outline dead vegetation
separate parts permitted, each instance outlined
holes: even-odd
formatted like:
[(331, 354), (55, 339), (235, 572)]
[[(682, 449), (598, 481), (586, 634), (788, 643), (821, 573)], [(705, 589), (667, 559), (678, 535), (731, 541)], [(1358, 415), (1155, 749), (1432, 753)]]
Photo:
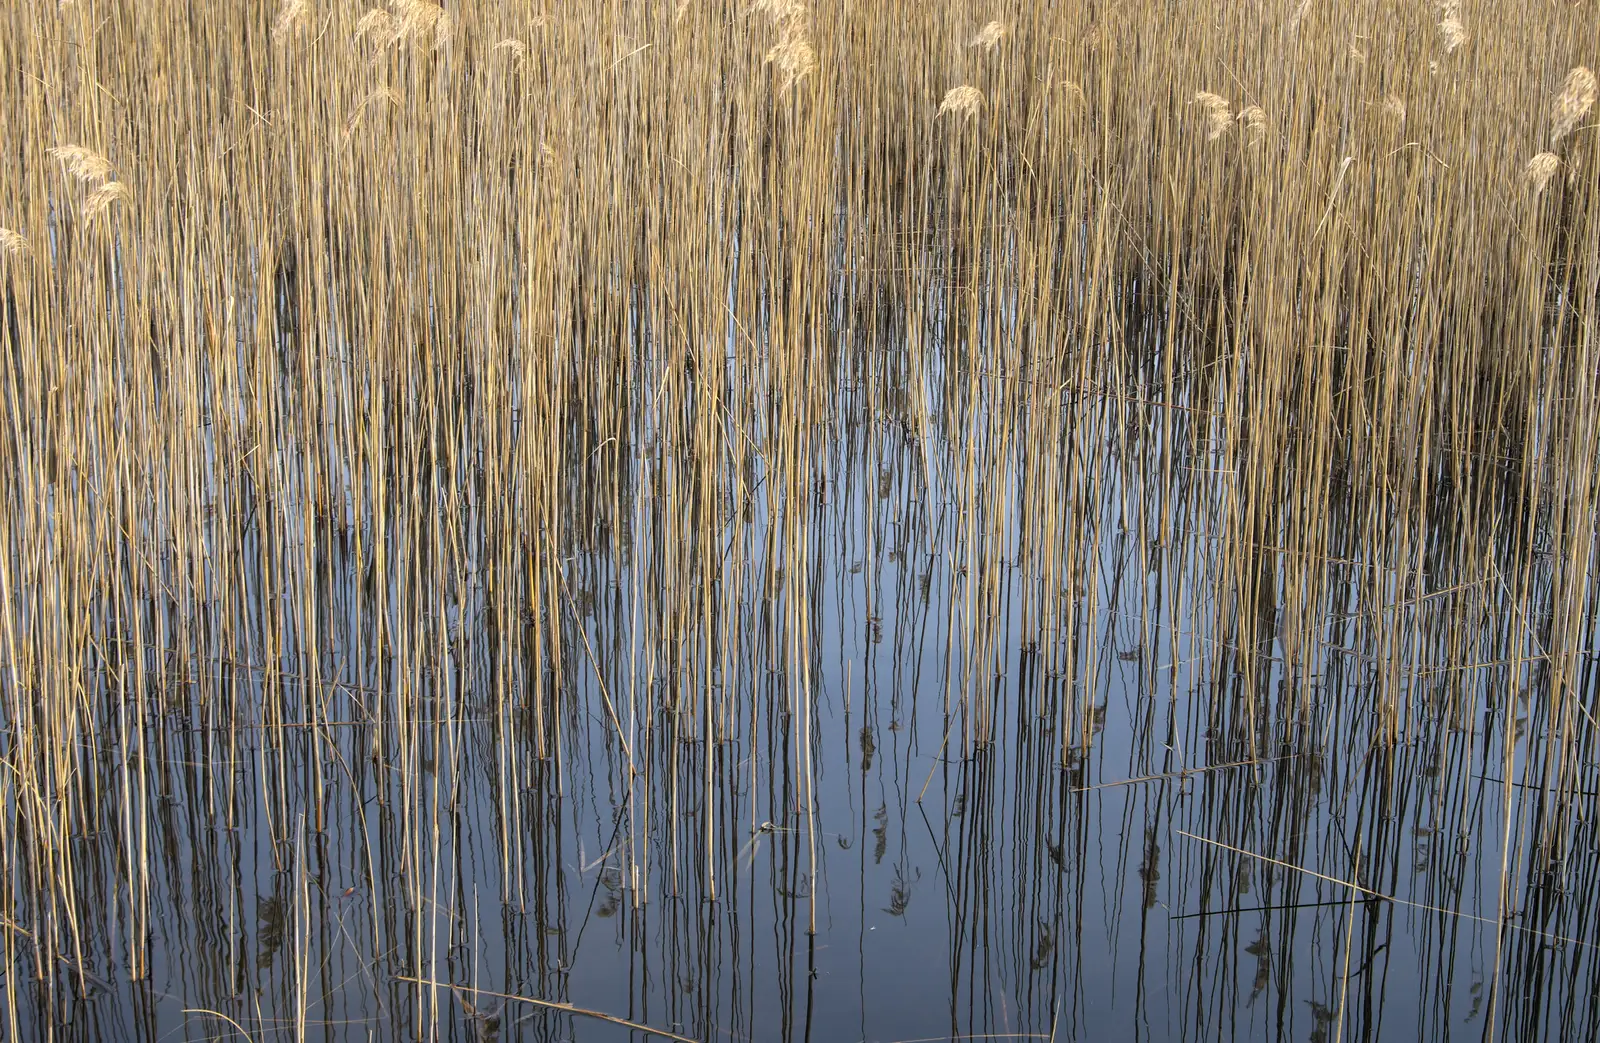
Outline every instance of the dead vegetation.
[[(470, 721), (516, 735), (474, 770), (493, 779), (503, 867), (530, 858), (523, 803), (534, 779), (569, 771), (577, 718), (604, 722), (606, 758), (591, 765), (624, 793), (617, 886), (637, 908), (652, 900), (650, 853), (664, 843), (715, 898), (720, 838), (710, 769), (692, 778), (660, 753), (667, 714), (712, 750), (785, 721), (776, 755), (793, 767), (798, 861), (816, 868), (817, 589), (840, 563), (819, 532), (828, 499), (857, 481), (895, 489), (900, 559), (949, 576), (944, 685), (916, 696), (946, 714), (953, 756), (991, 747), (1011, 706), (994, 668), (1023, 647), (1051, 688), (1025, 709), (1050, 721), (1057, 763), (1070, 766), (1096, 738), (1106, 668), (1092, 644), (1111, 612), (1097, 547), (1125, 540), (1158, 587), (1143, 607), (1152, 662), (1199, 664), (1149, 682), (1191, 708), (1232, 759), (1255, 760), (1319, 713), (1372, 714), (1374, 747), (1402, 745), (1419, 715), (1475, 721), (1494, 685), (1531, 697), (1538, 734), (1495, 746), (1506, 778), (1546, 796), (1528, 865), (1562, 860), (1596, 753), (1591, 683), (1600, 400), (1600, 200), (1594, 4), (1376, 4), (1027, 4), (1018, 6), (707, 0), (662, 5), (365, 3), (199, 4), (189, 20), (132, 0), (21, 0), (0, 16), (0, 131), (11, 155), (0, 189), (0, 385), (11, 430), (0, 449), (0, 781), (7, 955), (47, 979), (109, 951), (134, 980), (150, 971), (161, 763), (199, 763), (184, 799), (229, 827), (246, 815), (240, 777), (253, 779), (275, 868), (304, 884), (306, 840), (335, 823), (369, 841), (364, 799), (394, 815), (382, 857), (406, 872), (415, 926), (427, 903), (456, 907), (434, 860), (468, 776)], [(1330, 710), (1320, 686), (1348, 647), (1366, 671)], [(699, 833), (672, 833), (678, 787), (706, 789)], [(119, 870), (111, 882), (87, 872), (82, 837)], [(862, 555), (880, 569), (886, 520)]]

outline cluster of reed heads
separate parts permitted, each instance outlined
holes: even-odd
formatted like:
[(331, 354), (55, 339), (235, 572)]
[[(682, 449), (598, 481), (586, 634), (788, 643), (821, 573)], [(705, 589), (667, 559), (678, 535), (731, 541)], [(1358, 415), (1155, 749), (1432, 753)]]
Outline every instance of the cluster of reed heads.
[[(1496, 685), (1537, 704), (1534, 731), (1505, 755), (1553, 801), (1540, 842), (1555, 859), (1600, 746), (1585, 688), (1598, 587), (1591, 581), (1600, 454), (1600, 117), (1595, 107), (1600, 17), (1593, 3), (930, 3), (680, 0), (673, 4), (288, 0), (284, 5), (23, 0), (0, 11), (0, 341), (7, 436), (0, 444), (0, 903), (6, 955), (43, 979), (83, 967), (87, 949), (111, 950), (132, 979), (151, 972), (151, 852), (177, 733), (200, 780), (183, 799), (217, 823), (257, 813), (287, 867), (345, 794), (382, 793), (419, 911), (438, 885), (432, 858), (467, 781), (458, 767), (472, 720), (527, 737), (530, 753), (491, 762), (507, 866), (523, 857), (517, 803), (534, 777), (559, 777), (577, 721), (604, 722), (605, 765), (626, 797), (629, 894), (645, 903), (662, 722), (716, 746), (782, 717), (802, 827), (815, 812), (816, 585), (836, 567), (814, 529), (837, 490), (879, 480), (934, 533), (890, 565), (949, 571), (950, 671), (930, 699), (950, 718), (948, 753), (1000, 743), (995, 666), (1022, 652), (1054, 683), (1033, 704), (1070, 764), (1104, 721), (1097, 661), (1081, 652), (1106, 607), (1099, 546), (1122, 538), (1155, 574), (1149, 655), (1199, 665), (1158, 675), (1158, 694), (1193, 705), (1238, 756), (1305, 733), (1328, 660), (1356, 644), (1370, 669), (1333, 709), (1373, 715), (1372, 744), (1395, 744), (1420, 714), (1476, 723)], [(741, 679), (771, 673), (782, 694), (758, 699)]]

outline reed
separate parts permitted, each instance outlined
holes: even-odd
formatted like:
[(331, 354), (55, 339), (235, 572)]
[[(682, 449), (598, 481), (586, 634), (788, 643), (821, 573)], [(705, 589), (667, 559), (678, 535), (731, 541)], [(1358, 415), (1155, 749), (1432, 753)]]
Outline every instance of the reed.
[[(730, 902), (754, 872), (737, 852), (759, 838), (810, 932), (827, 922), (829, 716), (846, 707), (862, 759), (889, 745), (877, 717), (923, 718), (910, 791), (958, 776), (974, 807), (995, 798), (994, 757), (1021, 743), (1037, 780), (1099, 772), (1109, 720), (1153, 776), (1269, 760), (1286, 743), (1308, 762), (1358, 754), (1397, 772), (1421, 729), (1465, 729), (1440, 759), (1499, 771), (1503, 906), (1533, 876), (1570, 863), (1592, 810), (1595, 511), (1600, 498), (1600, 197), (1593, 4), (1376, 3), (923, 5), (835, 0), (681, 0), (677, 4), (197, 3), (187, 19), (135, 0), (22, 0), (0, 18), (0, 132), (14, 161), (0, 185), (0, 735), (0, 898), (12, 1038), (24, 976), (57, 1000), (95, 975), (142, 982), (164, 966), (177, 807), (195, 823), (190, 848), (269, 867), (284, 983), (271, 1015), (309, 1035), (336, 928), (384, 963), (383, 1016), (420, 1032), (457, 1012), (447, 984), (485, 903), (526, 914), (552, 900), (566, 800), (616, 809), (596, 883), (633, 922), (690, 894)], [(209, 937), (258, 934), (257, 908), (223, 888)], [(264, 1016), (220, 995), (187, 1006), (255, 1032)], [(373, 904), (346, 923), (327, 880), (335, 863)], [(1358, 918), (1353, 891), (1339, 894), (1343, 985)], [(1375, 831), (1348, 874), (1381, 864)], [(1297, 839), (1273, 837), (1274, 859), (1298, 865)], [(887, 650), (895, 682), (867, 676)], [(1136, 670), (1137, 698), (1110, 698)]]

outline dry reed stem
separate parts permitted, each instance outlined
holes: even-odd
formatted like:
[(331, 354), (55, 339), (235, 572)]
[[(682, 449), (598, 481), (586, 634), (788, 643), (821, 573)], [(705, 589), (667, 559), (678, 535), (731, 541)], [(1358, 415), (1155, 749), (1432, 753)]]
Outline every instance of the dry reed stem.
[(970, 119), (975, 117), (984, 105), (984, 95), (973, 85), (960, 85), (949, 90), (942, 100), (938, 110), (938, 116), (949, 114)]
[(205, 1008), (197, 1007), (193, 1008), (184, 1008), (182, 1014), (203, 1014), (217, 1019), (229, 1025), (245, 1039), (247, 1043), (255, 1043), (255, 1038), (238, 1022), (228, 1015), (218, 1011)]
[[(522, 1003), (596, 1019), (644, 1033), (684, 1043), (700, 1043), (695, 1039), (596, 1010), (562, 1002), (546, 1000), (476, 988), (470, 990), (476, 996), (484, 996), (508, 1002)], [(394, 980), (436, 989), (448, 988), (454, 990), (460, 987), (445, 982), (419, 977), (395, 975)]]
[(73, 145), (65, 145), (49, 149), (47, 154), (63, 163), (68, 173), (79, 180), (86, 182), (105, 180), (112, 172), (113, 166), (109, 160), (98, 152), (83, 146)]
[(1552, 111), (1552, 141), (1559, 142), (1575, 128), (1593, 106), (1597, 95), (1596, 75), (1587, 66), (1577, 66), (1569, 72), (1557, 97)]
[[(807, 4), (762, 0), (751, 8), (774, 20), (760, 46), (734, 64), (719, 59), (721, 37), (699, 39), (699, 29), (718, 30), (715, 4), (693, 11), (695, 34), (678, 34), (685, 61), (633, 63), (626, 80), (594, 74), (610, 61), (606, 40), (644, 40), (666, 13), (636, 5), (570, 8), (573, 35), (547, 41), (512, 14), (452, 26), (466, 55), (494, 64), (527, 58), (539, 67), (528, 94), (499, 90), (515, 72), (478, 81), (481, 67), (463, 61), (397, 70), (417, 117), (379, 120), (394, 133), (364, 133), (336, 167), (327, 142), (379, 101), (401, 96), (360, 78), (367, 52), (348, 44), (280, 61), (238, 102), (252, 112), (291, 112), (269, 134), (234, 105), (216, 105), (221, 69), (153, 80), (162, 63), (109, 39), (93, 70), (105, 89), (39, 101), (13, 122), (28, 155), (53, 143), (45, 128), (104, 128), (106, 95), (162, 103), (134, 104), (130, 145), (118, 157), (161, 204), (136, 213), (149, 235), (112, 276), (155, 292), (127, 295), (131, 311), (117, 314), (104, 290), (103, 264), (62, 265), (62, 293), (18, 293), (15, 309), (42, 345), (28, 360), (40, 379), (19, 386), (63, 385), (67, 409), (46, 415), (38, 429), (65, 436), (60, 455), (90, 477), (108, 521), (62, 514), (63, 546), (80, 560), (132, 560), (127, 578), (88, 576), (65, 596), (56, 633), (47, 622), (0, 626), (8, 653), (26, 664), (55, 662), (120, 628), (139, 631), (141, 614), (90, 615), (90, 597), (106, 596), (112, 605), (162, 601), (181, 627), (162, 641), (190, 642), (197, 606), (179, 570), (216, 571), (225, 591), (260, 559), (262, 599), (309, 572), (286, 529), (300, 529), (295, 489), (315, 490), (317, 524), (327, 515), (355, 539), (358, 558), (371, 558), (372, 587), (354, 592), (357, 614), (379, 620), (398, 669), (419, 675), (460, 640), (472, 645), (475, 627), (463, 621), (445, 640), (426, 621), (437, 596), (428, 575), (452, 572), (476, 584), (476, 565), (464, 569), (453, 536), (428, 536), (429, 512), (419, 522), (418, 498), (467, 485), (463, 460), (479, 460), (482, 488), (469, 498), (501, 516), (500, 528), (552, 532), (541, 549), (511, 539), (478, 543), (492, 574), (497, 628), (526, 612), (527, 647), (501, 651), (508, 681), (534, 687), (529, 708), (560, 718), (604, 700), (605, 728), (625, 737), (608, 761), (639, 752), (643, 788), (628, 791), (629, 845), (648, 851), (660, 833), (649, 827), (657, 807), (650, 779), (653, 726), (634, 724), (651, 695), (610, 704), (625, 686), (650, 685), (633, 651), (611, 656), (616, 628), (577, 606), (591, 594), (583, 571), (599, 531), (635, 533), (661, 585), (634, 582), (637, 648), (727, 639), (723, 677), (734, 677), (747, 653), (736, 627), (695, 621), (716, 567), (700, 571), (684, 547), (712, 547), (730, 533), (716, 502), (753, 479), (739, 464), (759, 456), (764, 488), (810, 493), (809, 472), (822, 445), (807, 433), (838, 389), (832, 356), (782, 347), (833, 313), (832, 300), (853, 290), (816, 260), (841, 224), (828, 216), (836, 193), (848, 213), (862, 217), (860, 285), (904, 315), (907, 330), (945, 304), (928, 272), (977, 268), (987, 256), (997, 297), (1014, 301), (1018, 327), (1031, 326), (1041, 341), (1097, 346), (1023, 362), (1009, 338), (905, 340), (903, 374), (856, 383), (874, 418), (881, 410), (920, 445), (924, 487), (939, 494), (966, 487), (957, 552), (972, 576), (994, 575), (980, 542), (997, 535), (978, 520), (988, 505), (1019, 522), (1017, 567), (1054, 591), (1037, 609), (1042, 632), (1095, 631), (1097, 604), (1067, 595), (1083, 574), (1079, 547), (1093, 548), (1098, 525), (1071, 506), (1122, 500), (1129, 526), (1144, 526), (1141, 482), (1107, 497), (1102, 454), (1063, 453), (1061, 446), (1124, 443), (1158, 409), (1171, 459), (1160, 462), (1175, 519), (1161, 518), (1161, 543), (1143, 531), (1129, 542), (1153, 548), (1181, 541), (1186, 527), (1225, 523), (1200, 559), (1219, 576), (1179, 641), (1215, 641), (1203, 631), (1209, 603), (1218, 615), (1263, 564), (1267, 594), (1280, 575), (1283, 595), (1277, 614), (1287, 647), (1295, 614), (1318, 611), (1331, 568), (1391, 569), (1398, 575), (1423, 558), (1425, 511), (1433, 496), (1448, 496), (1463, 519), (1482, 515), (1466, 480), (1443, 489), (1429, 487), (1432, 460), (1479, 459), (1488, 446), (1528, 460), (1559, 460), (1565, 428), (1584, 446), (1593, 441), (1592, 358), (1563, 355), (1548, 377), (1502, 343), (1541, 344), (1544, 306), (1577, 313), (1567, 330), (1592, 328), (1595, 185), (1587, 145), (1535, 156), (1528, 191), (1535, 195), (1565, 166), (1578, 178), (1544, 227), (1528, 230), (1532, 249), (1510, 233), (1520, 215), (1492, 204), (1517, 172), (1514, 156), (1531, 155), (1521, 128), (1473, 118), (1475, 111), (1562, 112), (1553, 75), (1540, 56), (1506, 44), (1535, 36), (1543, 15), (1508, 13), (1508, 28), (1472, 41), (1475, 80), (1460, 92), (1427, 89), (1428, 57), (1444, 59), (1437, 37), (1423, 30), (1392, 47), (1358, 41), (1368, 60), (1356, 70), (1337, 44), (1348, 42), (1348, 19), (1304, 3), (1298, 47), (1267, 54), (1234, 46), (1233, 31), (1249, 20), (1219, 4), (1220, 50), (1180, 48), (1166, 63), (1115, 46), (1173, 23), (1168, 4), (1120, 5), (1121, 14), (1088, 26), (1065, 5), (1041, 5), (993, 45), (1007, 49), (993, 86), (973, 73), (973, 87), (950, 91), (939, 113), (975, 117), (988, 108), (998, 132), (986, 145), (996, 163), (970, 164), (960, 177), (942, 177), (949, 150), (926, 147), (938, 134), (925, 112), (950, 57), (990, 64), (968, 48), (989, 47), (967, 19), (895, 8), (882, 23), (814, 36)], [(316, 663), (316, 643), (294, 663), (330, 698), (289, 711), (281, 684), (249, 694), (237, 712), (275, 722), (221, 724), (217, 733), (309, 729), (336, 757), (351, 728), (367, 723), (384, 798), (398, 810), (407, 868), (428, 858), (416, 753), (475, 718), (459, 704), (430, 705), (408, 684), (402, 692), (350, 686), (375, 677)], [(1227, 86), (1249, 105), (1235, 119), (1226, 98), (1214, 138), (1237, 122), (1242, 143), (1270, 134), (1283, 177), (1246, 178), (1208, 147), (1171, 147), (1172, 102), (1202, 83)], [(703, 333), (733, 287), (726, 310), (745, 338), (723, 367), (698, 367), (691, 383), (655, 355), (615, 350), (616, 333), (672, 307), (688, 339)], [(422, 9), (403, 30), (402, 6), (386, 0), (325, 6), (341, 32), (388, 58), (400, 37), (437, 46), (441, 14)], [(193, 638), (207, 658), (235, 644), (271, 650), (288, 629), (310, 634), (327, 625), (314, 604), (314, 586), (261, 622), (229, 605), (221, 628)], [(25, 552), (42, 516), (37, 485), (15, 460), (10, 553), (0, 554), (0, 589), (47, 590), (40, 555)], [(24, 683), (8, 689), (6, 709), (18, 724), (0, 738), (84, 737), (57, 725), (77, 707), (106, 697), (73, 693), (73, 679), (49, 676), (37, 704)], [(226, 10), (204, 38), (250, 44), (295, 11), (285, 25), (305, 33), (311, 4), (198, 5), (192, 22)], [(827, 89), (815, 92), (817, 127), (810, 137), (788, 135), (790, 112), (758, 102), (777, 82), (795, 83), (828, 59)], [(29, 774), (24, 787), (64, 798), (27, 813), (48, 841), (86, 787), (74, 777), (50, 778), (26, 750), (14, 762)], [(969, 597), (970, 632), (948, 642), (953, 668), (984, 660), (990, 620), (1010, 616), (974, 582), (950, 600)], [(617, 466), (610, 517), (574, 519), (568, 527), (567, 501), (587, 501), (606, 480), (570, 484), (571, 452), (589, 451), (595, 474)], [(1470, 167), (1480, 156), (1509, 157), (1498, 179), (1440, 176), (1441, 161), (1394, 129), (1412, 98), (1427, 146)], [(1411, 309), (1416, 271), (1427, 270), (1442, 300), (1495, 292), (1492, 322), (1479, 323), (1473, 307), (1446, 326), (1438, 308)], [(1131, 360), (1132, 327), (1123, 308), (1167, 310), (1161, 375)], [(1593, 510), (1586, 469), (1569, 479), (1543, 464), (1526, 501), (1572, 501), (1569, 530), (1578, 513)], [(26, 180), (0, 183), (0, 213), (40, 237), (50, 258), (46, 201), (33, 201)], [(1060, 255), (1060, 271), (1083, 277), (1083, 326), (1067, 319), (1033, 258)], [(123, 796), (106, 802), (134, 824), (122, 858), (143, 867), (143, 775), (128, 774)], [(1380, 158), (1392, 146), (1427, 154), (1435, 164), (1373, 163), (1372, 176), (1347, 177), (1348, 160), (1330, 190), (1324, 165), (1344, 153)], [(1093, 658), (1077, 664), (1069, 642), (1041, 653), (1066, 684), (1094, 692)], [(504, 740), (506, 823), (521, 821), (517, 795), (531, 790), (512, 739)], [(230, 159), (196, 167), (199, 180), (172, 162), (188, 139), (224, 141)], [(1222, 475), (1228, 507), (1185, 502), (1178, 474)], [(1215, 297), (1240, 337), (1195, 338), (1194, 304)], [(801, 516), (774, 516), (786, 542), (784, 572), (806, 575), (804, 554), (790, 568), (787, 552), (807, 552), (811, 523)], [(206, 340), (226, 345), (237, 324), (233, 286), (262, 334), (206, 360)], [(1006, 406), (1014, 380), (994, 383), (995, 371), (1074, 390)], [(523, 887), (521, 831), (505, 830), (502, 871), (508, 891)], [(82, 900), (70, 886), (45, 897), (28, 926), (49, 933), (56, 911)], [(704, 415), (738, 432), (724, 449), (690, 432), (703, 393)], [(78, 202), (116, 174), (74, 175), (71, 162), (58, 186)], [(136, 0), (96, 0), (111, 15), (106, 36), (138, 23)], [(1061, 213), (1102, 214), (1094, 240), (1061, 235)], [(454, 493), (437, 504), (438, 532), (470, 534)], [(660, 483), (627, 478), (631, 448), (647, 443)], [(114, 354), (121, 329), (149, 330), (160, 351)], [(762, 552), (734, 539), (729, 575), (759, 572)], [(1060, 64), (1047, 40), (1093, 49), (1093, 69)], [(215, 315), (216, 335), (181, 335), (193, 283), (196, 316)], [(734, 244), (748, 242), (764, 261), (755, 275), (733, 277)], [(1354, 504), (1349, 560), (1322, 553)], [(81, 341), (105, 344), (78, 379), (62, 381)], [(892, 404), (901, 380), (941, 397), (929, 406)], [(135, 923), (150, 916), (145, 871), (128, 886)], [(19, 52), (22, 73), (54, 80), (60, 55), (37, 60)], [(686, 453), (707, 463), (690, 485), (675, 485), (672, 470)], [(129, 532), (148, 532), (172, 548), (152, 565)], [(132, 196), (119, 181), (88, 205), (114, 221), (111, 204)], [(260, 486), (266, 493), (251, 522), (237, 514), (239, 491)], [(1587, 53), (1570, 29), (1548, 33), (1552, 53)], [(951, 721), (983, 720), (968, 680)], [(863, 148), (844, 153), (826, 143), (841, 124), (859, 133)], [(972, 234), (928, 237), (929, 244), (965, 241), (958, 259), (947, 245), (899, 246), (926, 229)], [(1008, 488), (1011, 456), (1032, 461), (1025, 493)], [(292, 823), (299, 810), (291, 797), (270, 797), (271, 821)], [(631, 869), (638, 895), (659, 869), (637, 853)], [(642, 408), (646, 387), (662, 402), (681, 403), (691, 387), (693, 410)], [(164, 759), (144, 757), (136, 737), (119, 763), (158, 768)], [(213, 481), (201, 415), (212, 414), (218, 463)], [(737, 621), (746, 605), (737, 585), (718, 598)], [(268, 651), (261, 669), (270, 682), (293, 673)], [(132, 410), (120, 410), (96, 389), (125, 387)], [(399, 547), (423, 549), (413, 570), (394, 564)], [(389, 250), (397, 228), (427, 248)], [(686, 490), (700, 503), (693, 517), (673, 515)], [(728, 683), (724, 699), (736, 718), (745, 690)], [(754, 148), (772, 142), (775, 162), (757, 169)], [(1352, 360), (1348, 374), (1331, 365), (1322, 344)], [(82, 416), (88, 437), (51, 429)], [(425, 444), (429, 465), (391, 447)], [(1160, 243), (1171, 263), (1152, 265), (1147, 244)], [(958, 404), (997, 392), (994, 410)], [(1096, 91), (1092, 99), (1060, 78), (1065, 71)], [(1219, 285), (1211, 276), (1236, 258), (1235, 273)], [(1327, 495), (1333, 473), (1348, 474), (1337, 497)], [(1326, 249), (1310, 241), (1338, 219)], [(1382, 648), (1356, 653), (1367, 662), (1387, 660)], [(265, 238), (275, 245), (271, 264), (256, 252)], [(419, 909), (428, 885), (407, 884)], [(532, 681), (545, 662), (556, 684)], [(147, 734), (141, 717), (119, 734)], [(1118, 286), (1138, 272), (1126, 304)], [(573, 164), (552, 163), (558, 141)], [(1550, 265), (1551, 247), (1566, 251), (1565, 264)], [(340, 361), (323, 331), (338, 330)], [(1061, 87), (1084, 104), (1058, 105)], [(1588, 561), (1587, 543), (1573, 546), (1574, 561)], [(1199, 142), (1199, 130), (1179, 126), (1179, 137)], [(1246, 83), (1272, 108), (1251, 105)], [(54, 667), (17, 667), (29, 679)], [(959, 388), (946, 372), (975, 374)], [(558, 752), (571, 733), (550, 730)], [(1418, 191), (1388, 180), (1397, 169)], [(469, 402), (455, 391), (461, 382), (475, 388)], [(1264, 447), (1236, 456), (1233, 443)], [(481, 330), (481, 336), (453, 337), (452, 330)], [(1260, 538), (1277, 531), (1287, 547)], [(811, 637), (796, 637), (795, 648), (811, 648)]]
[(1184, 830), (1173, 830), (1179, 836), (1264, 862), (1365, 894), (1374, 899), (1405, 907), (1432, 913), (1444, 913), (1466, 921), (1496, 926), (1545, 939), (1553, 943), (1572, 944), (1592, 949), (1600, 947), (1592, 940), (1575, 936), (1560, 936), (1549, 934), (1533, 927), (1509, 923), (1505, 917), (1492, 918), (1406, 899), (1382, 892), (1353, 880), (1344, 879), (1315, 871), (1306, 867)]
[(992, 52), (995, 48), (1008, 34), (1008, 28), (1004, 23), (997, 20), (993, 20), (984, 25), (974, 37), (969, 42), (969, 48), (976, 48), (980, 47), (987, 51)]
[(1355, 161), (1353, 156), (1345, 156), (1342, 160), (1333, 186), (1329, 194), (1325, 208), (1313, 234), (1313, 238), (1320, 234), (1322, 229), (1333, 210), (1339, 193), (1349, 168)]
[(1229, 101), (1216, 94), (1205, 91), (1198, 91), (1193, 100), (1203, 108), (1207, 141), (1215, 141), (1228, 131), (1233, 124), (1234, 120)]

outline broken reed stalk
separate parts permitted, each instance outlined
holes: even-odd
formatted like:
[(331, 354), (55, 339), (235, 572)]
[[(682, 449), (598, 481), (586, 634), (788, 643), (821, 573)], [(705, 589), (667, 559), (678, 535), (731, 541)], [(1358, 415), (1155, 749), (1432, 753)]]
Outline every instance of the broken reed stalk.
[[(485, 996), (511, 1003), (521, 1003), (573, 1015), (592, 1018), (631, 1029), (652, 1036), (677, 1041), (681, 1043), (699, 1043), (691, 1038), (603, 1012), (566, 1003), (474, 988), (470, 992), (476, 996)], [(447, 983), (429, 979), (395, 975), (393, 980), (436, 990), (453, 990), (458, 988)]]

